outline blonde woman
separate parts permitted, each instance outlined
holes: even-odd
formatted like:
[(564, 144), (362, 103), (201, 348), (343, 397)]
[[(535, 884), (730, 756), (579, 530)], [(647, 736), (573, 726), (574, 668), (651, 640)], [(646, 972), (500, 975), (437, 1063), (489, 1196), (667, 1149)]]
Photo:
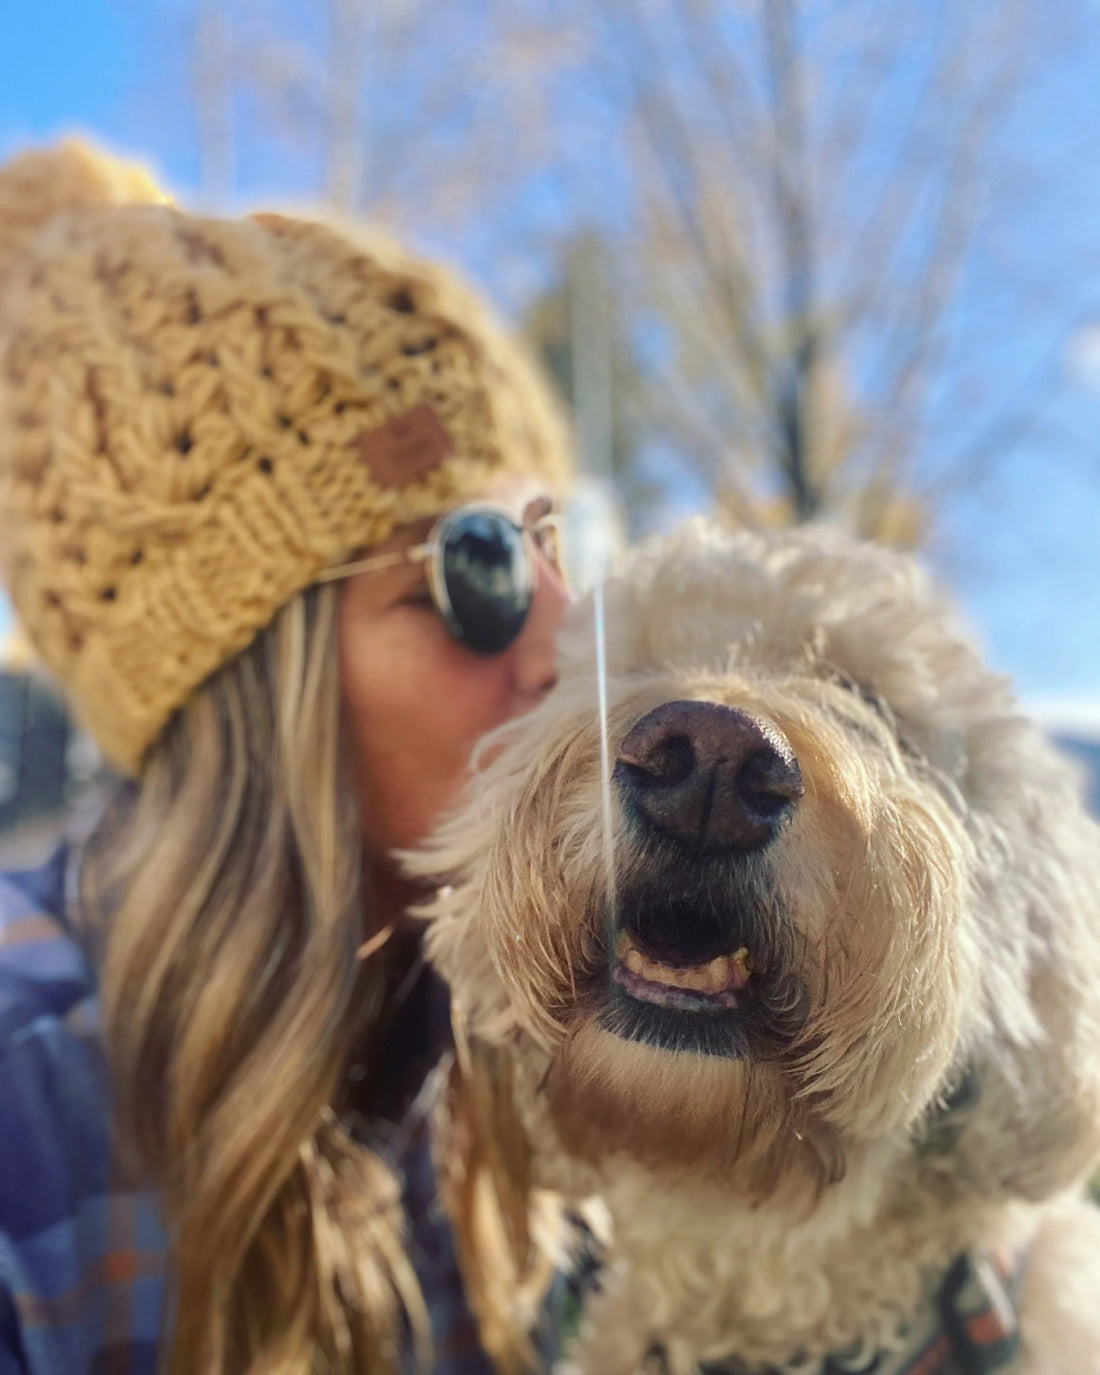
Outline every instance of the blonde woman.
[(58, 854), (42, 871), (0, 879), (0, 1375), (213, 1375), (486, 1370), (463, 1297), (453, 1241), (438, 1204), (426, 1125), (448, 1032), (446, 998), (424, 969), (390, 850), (416, 841), (457, 791), (479, 735), (538, 701), (553, 681), (552, 639), (566, 600), (553, 545), (553, 498), (567, 470), (555, 415), (528, 365), (454, 281), (396, 251), (293, 218), (201, 219), (172, 207), (143, 172), (77, 145), (25, 155), (0, 171), (0, 520), (8, 587), (22, 624), (107, 758), (127, 780), (80, 854)]

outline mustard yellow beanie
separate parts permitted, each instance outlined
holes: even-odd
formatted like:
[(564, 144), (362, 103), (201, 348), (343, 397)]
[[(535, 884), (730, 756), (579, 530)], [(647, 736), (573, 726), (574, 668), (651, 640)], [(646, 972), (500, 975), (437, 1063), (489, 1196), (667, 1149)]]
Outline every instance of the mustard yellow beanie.
[(532, 472), (556, 486), (567, 475), (567, 449), (559, 418), (532, 365), (489, 317), (476, 297), (443, 272), (349, 231), (271, 214), (232, 220), (196, 217), (171, 206), (144, 172), (77, 143), (24, 155), (0, 170), (0, 544), (9, 590), (23, 627), (108, 759), (122, 771), (137, 772), (148, 745), (200, 682), (247, 644), (285, 602), (326, 568), (388, 537), (398, 526), (447, 508), (502, 471)]

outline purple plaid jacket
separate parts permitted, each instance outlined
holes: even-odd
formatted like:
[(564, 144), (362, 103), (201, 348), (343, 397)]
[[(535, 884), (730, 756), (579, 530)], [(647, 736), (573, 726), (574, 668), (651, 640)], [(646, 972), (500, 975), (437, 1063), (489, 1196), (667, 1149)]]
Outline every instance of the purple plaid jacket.
[[(153, 1375), (164, 1320), (166, 1243), (155, 1198), (126, 1166), (112, 1135), (108, 1077), (97, 1030), (97, 1007), (93, 974), (63, 922), (66, 856), (62, 849), (37, 871), (0, 876), (0, 1375)], [(449, 1230), (437, 1203), (426, 1130), (413, 1131), (401, 1157), (411, 1252), (431, 1315), (435, 1354), (431, 1375), (491, 1375), (463, 1295)]]

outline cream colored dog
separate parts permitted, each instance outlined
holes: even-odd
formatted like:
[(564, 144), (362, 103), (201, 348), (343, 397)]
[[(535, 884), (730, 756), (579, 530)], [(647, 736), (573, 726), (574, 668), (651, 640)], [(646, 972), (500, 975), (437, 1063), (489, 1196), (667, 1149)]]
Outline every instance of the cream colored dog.
[(499, 736), (465, 803), (418, 865), (453, 885), (435, 905), (430, 954), (449, 982), (470, 1061), (494, 1064), (494, 1123), (518, 1121), (528, 1154), (501, 1146), (502, 1166), (574, 1201), (600, 1197), (612, 1221), (608, 1254), (567, 1361), (590, 1375), (754, 1371), (1079, 1375), (1100, 1371), (1100, 1221), (1080, 1191), (1100, 1152), (1100, 833), (1083, 812), (1074, 778), (962, 638), (912, 562), (824, 531), (738, 537), (698, 524), (636, 558), (606, 590), (609, 793), (603, 791), (591, 606), (581, 606), (563, 641), (560, 684), (540, 708)]

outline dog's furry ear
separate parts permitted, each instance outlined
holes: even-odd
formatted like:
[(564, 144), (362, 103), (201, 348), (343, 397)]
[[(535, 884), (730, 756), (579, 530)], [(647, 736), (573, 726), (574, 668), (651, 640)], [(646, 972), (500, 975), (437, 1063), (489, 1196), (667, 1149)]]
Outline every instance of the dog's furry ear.
[(976, 1183), (984, 1190), (1039, 1201), (1079, 1184), (1100, 1163), (1100, 1068), (1095, 1040), (1080, 1036), (1080, 1025), (1068, 1029), (1063, 1007), (1043, 1016), (1044, 1034), (1042, 1040), (1018, 1051), (1015, 1064), (1006, 1068), (1003, 1055), (979, 1068), (981, 1098), (960, 1136), (958, 1146), (969, 1183)]
[(1084, 814), (1074, 773), (1033, 729), (1018, 722), (1012, 733), (999, 735), (984, 759), (971, 756), (971, 770), (985, 793), (973, 815), (981, 886), (973, 902), (975, 984), (974, 1039), (964, 1050), (976, 1073), (980, 1099), (966, 1112), (955, 1153), (968, 1185), (1037, 1201), (1077, 1184), (1100, 1160), (1100, 829)]
[(958, 1113), (936, 1113), (917, 1139), (920, 1153), (947, 1160), (963, 1188), (995, 1198), (1012, 1197), (1038, 1203), (1077, 1185), (1097, 1168), (1100, 1157), (1100, 1097), (1094, 1083), (1084, 1083), (1078, 1075), (1051, 1074), (1046, 1058), (1025, 1075), (1006, 1077), (999, 1066), (984, 1064), (977, 1072), (981, 1083), (980, 1100)]

